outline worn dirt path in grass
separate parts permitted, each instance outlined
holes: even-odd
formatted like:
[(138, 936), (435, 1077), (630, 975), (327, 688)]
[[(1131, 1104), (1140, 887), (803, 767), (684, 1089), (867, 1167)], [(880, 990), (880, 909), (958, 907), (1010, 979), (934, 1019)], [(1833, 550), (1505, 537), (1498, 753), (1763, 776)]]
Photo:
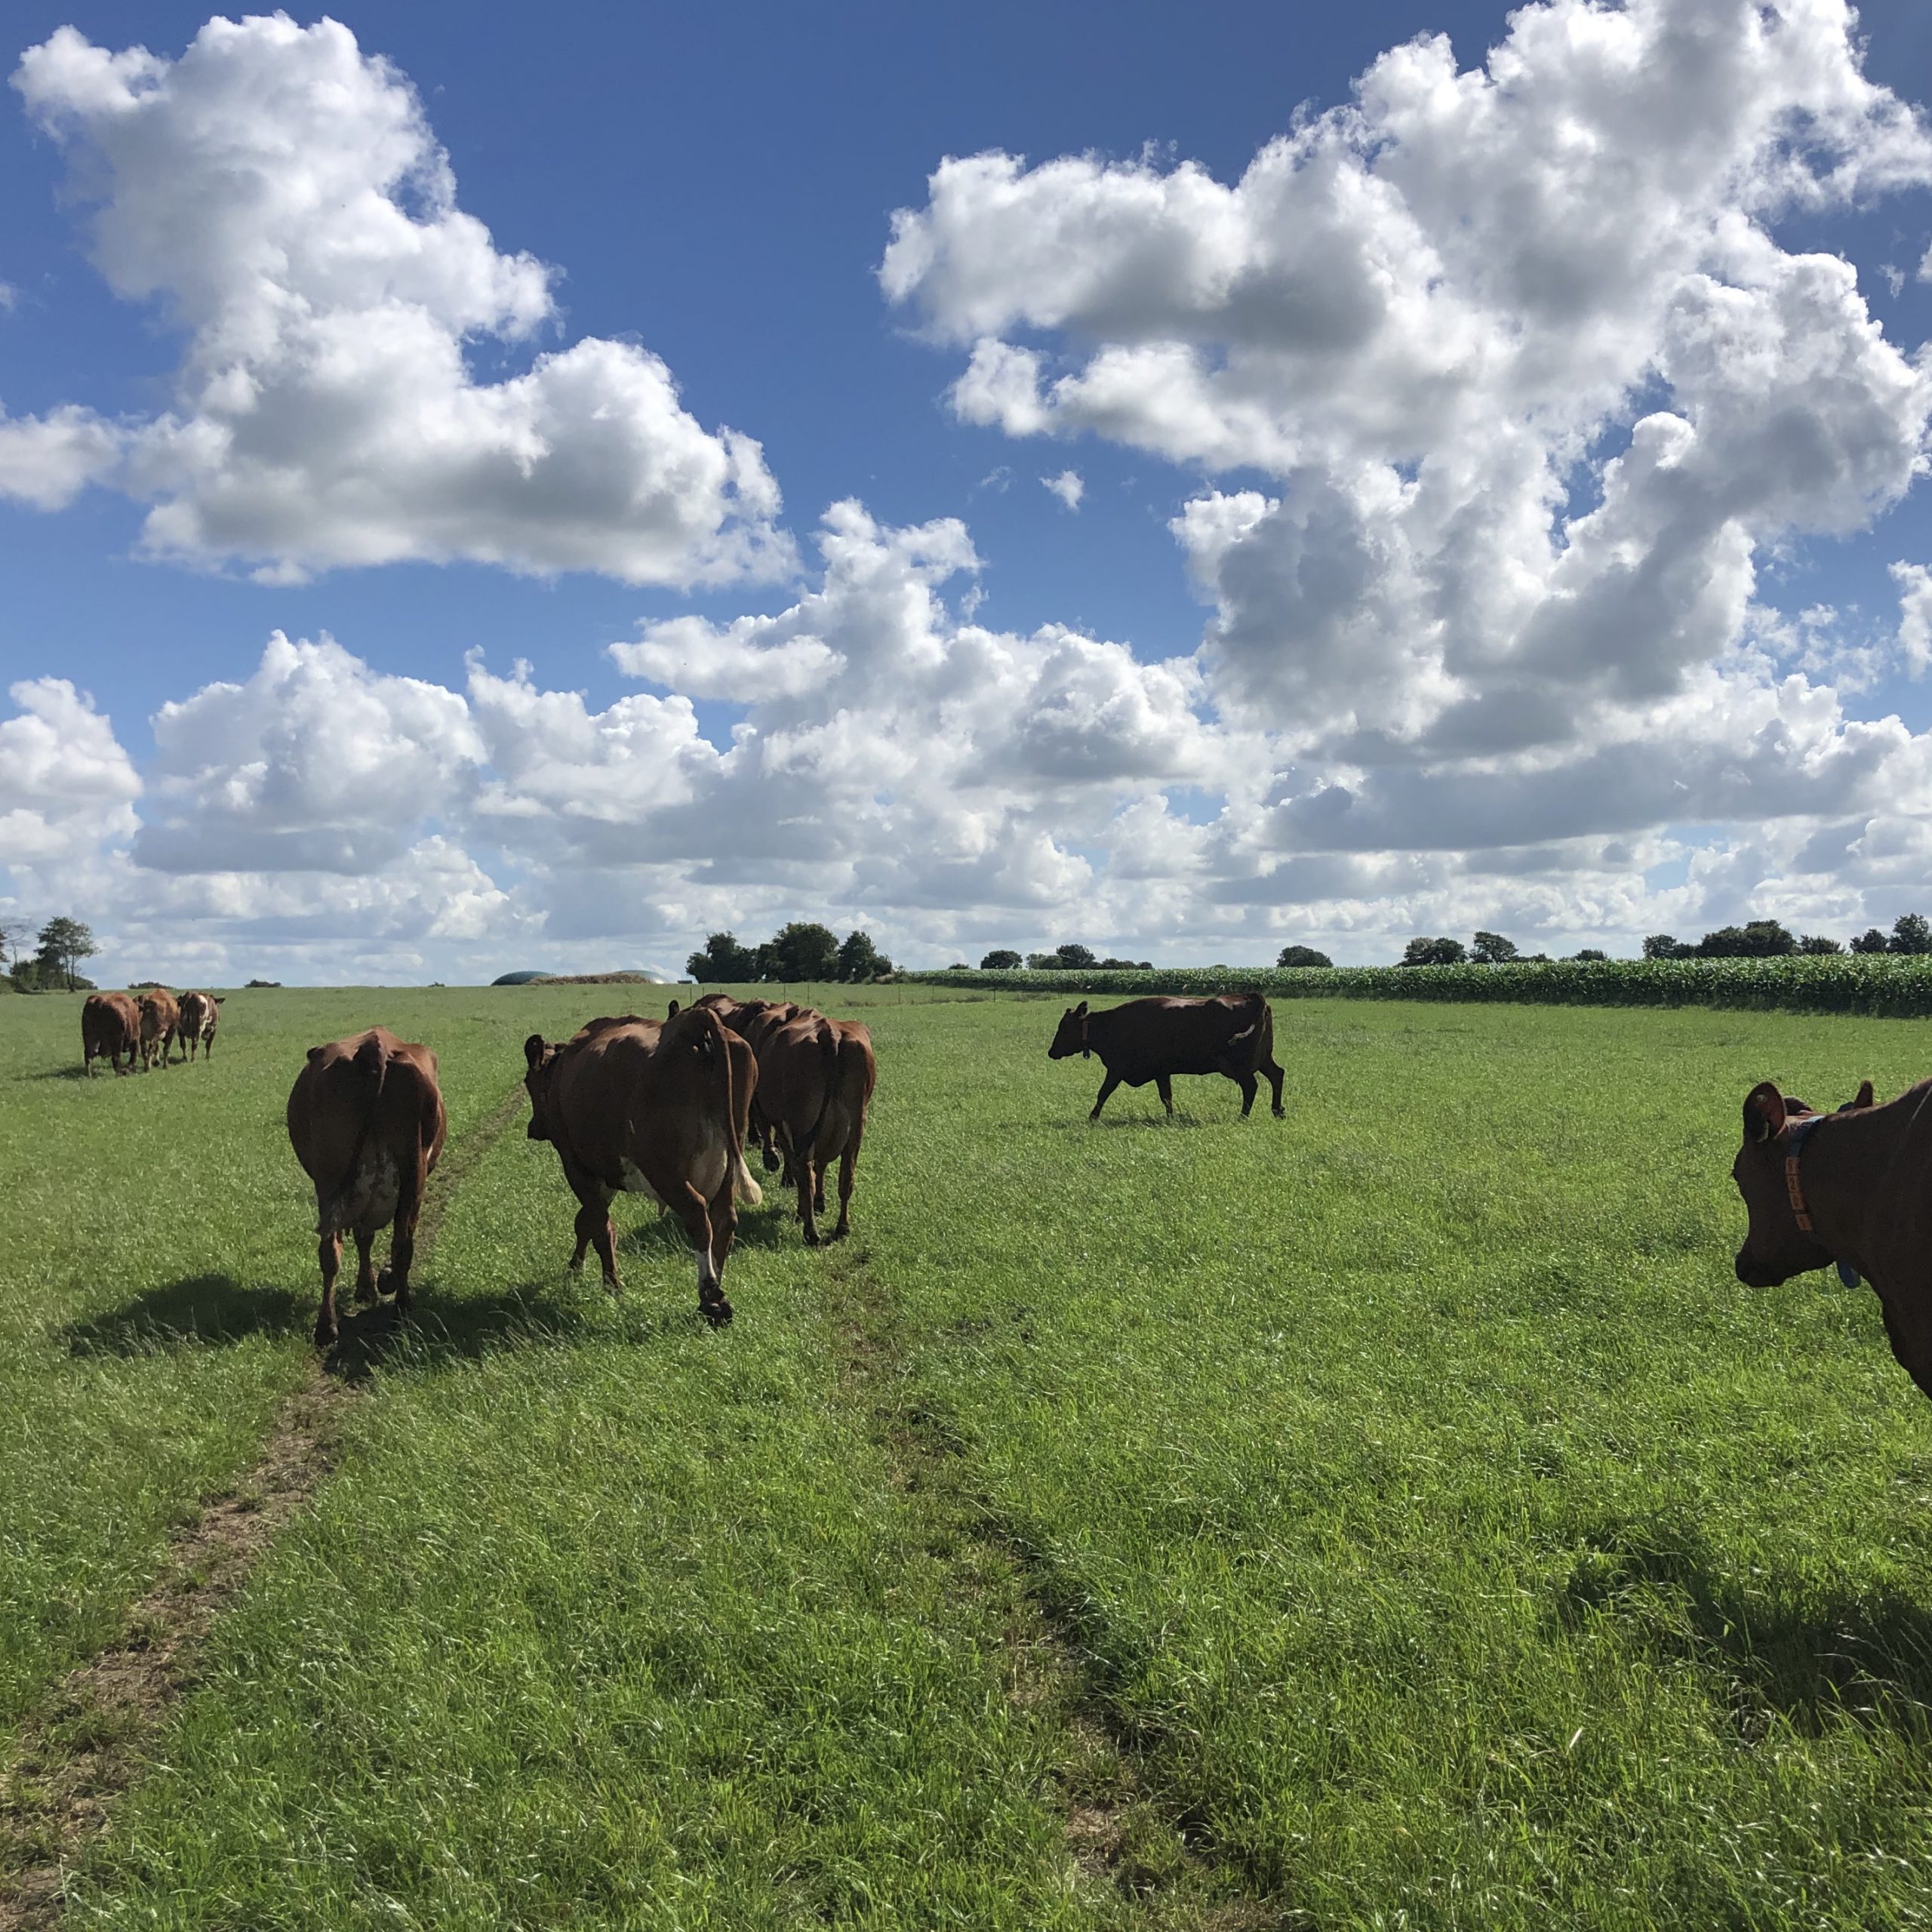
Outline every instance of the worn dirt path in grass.
[(1035, 1557), (1008, 1535), (974, 1491), (970, 1469), (955, 1444), (923, 1413), (905, 1374), (912, 1345), (889, 1291), (863, 1241), (826, 1250), (826, 1300), (841, 1337), (844, 1392), (867, 1415), (909, 1507), (918, 1515), (928, 1550), (946, 1564), (958, 1592), (1003, 1624), (1006, 1693), (1016, 1703), (1047, 1715), (1066, 1741), (1054, 1798), (1064, 1819), (1067, 1855), (1090, 1885), (1112, 1887), (1137, 1923), (1162, 1932), (1258, 1932), (1281, 1922), (1279, 1907), (1242, 1892), (1240, 1875), (1220, 1864), (1179, 1817), (1153, 1801), (1141, 1773), (1137, 1749), (1095, 1686), (1091, 1663), (1069, 1621), (1057, 1611), (1049, 1580)]
[[(122, 1638), (69, 1673), (22, 1726), (13, 1760), (0, 1770), (0, 1932), (33, 1932), (60, 1919), (66, 1871), (105, 1824), (112, 1803), (145, 1769), (148, 1747), (173, 1704), (194, 1682), (201, 1650), (211, 1629), (282, 1528), (311, 1498), (335, 1466), (343, 1412), (367, 1382), (346, 1373), (339, 1352), (312, 1362), (303, 1384), (283, 1402), (255, 1462), (223, 1495), (205, 1499), (195, 1521), (171, 1538), (158, 1580), (131, 1611)], [(417, 1229), (418, 1260), (428, 1260), (455, 1194), (519, 1112), (525, 1094), (520, 1081), (483, 1121), (446, 1155), (429, 1182)]]

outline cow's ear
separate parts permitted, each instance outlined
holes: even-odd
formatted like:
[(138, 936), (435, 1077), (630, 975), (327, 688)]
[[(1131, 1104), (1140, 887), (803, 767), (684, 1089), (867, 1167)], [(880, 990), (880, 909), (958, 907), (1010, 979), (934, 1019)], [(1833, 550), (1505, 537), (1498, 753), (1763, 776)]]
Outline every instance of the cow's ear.
[(540, 1034), (534, 1033), (527, 1038), (524, 1045), (528, 1071), (534, 1072), (543, 1060), (546, 1043)]
[(1864, 1109), (1872, 1107), (1875, 1103), (1875, 1091), (1872, 1081), (1868, 1078), (1863, 1081), (1854, 1100), (1849, 1105), (1851, 1109)]
[(1084, 1017), (1088, 1012), (1088, 1003), (1084, 1000), (1074, 1009), (1075, 1017)]
[(307, 1060), (311, 1063), (314, 1063), (320, 1059), (325, 1050), (323, 1047), (318, 1045), (307, 1050)]
[(672, 998), (669, 1002), (666, 1017), (667, 1020), (676, 1017), (680, 1010), (680, 1004), (677, 999)]
[(1744, 1134), (1747, 1142), (1762, 1143), (1770, 1140), (1783, 1130), (1788, 1115), (1786, 1100), (1774, 1082), (1764, 1081), (1753, 1088), (1745, 1100), (1743, 1109)]

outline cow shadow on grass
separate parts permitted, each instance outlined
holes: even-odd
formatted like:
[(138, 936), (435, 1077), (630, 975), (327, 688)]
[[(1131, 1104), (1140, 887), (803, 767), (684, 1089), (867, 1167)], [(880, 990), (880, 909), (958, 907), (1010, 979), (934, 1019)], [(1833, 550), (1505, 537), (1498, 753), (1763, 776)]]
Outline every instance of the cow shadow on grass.
[[(795, 1189), (779, 1187), (774, 1177), (764, 1183), (764, 1204), (755, 1209), (740, 1208), (736, 1226), (734, 1248), (764, 1251), (803, 1243), (796, 1212)], [(693, 1250), (681, 1224), (667, 1212), (646, 1218), (617, 1232), (616, 1244), (620, 1253), (656, 1262), (678, 1258), (693, 1262)], [(822, 1223), (828, 1226), (837, 1214), (835, 1192)]]
[(276, 1286), (246, 1286), (227, 1274), (203, 1273), (143, 1291), (114, 1309), (67, 1326), (63, 1334), (69, 1352), (75, 1355), (130, 1357), (180, 1346), (229, 1346), (260, 1334), (281, 1334), (312, 1319), (315, 1300)]
[(1713, 1562), (1694, 1540), (1654, 1546), (1632, 1536), (1587, 1539), (1571, 1576), (1558, 1592), (1558, 1615), (1573, 1625), (1594, 1616), (1612, 1615), (1663, 1652), (1721, 1672), (1729, 1681), (1733, 1720), (1748, 1740), (1761, 1735), (1775, 1713), (1809, 1735), (1848, 1721), (1866, 1729), (1904, 1734), (1932, 1745), (1932, 1606), (1890, 1589), (1822, 1593), (1803, 1601), (1741, 1589), (1726, 1567)]

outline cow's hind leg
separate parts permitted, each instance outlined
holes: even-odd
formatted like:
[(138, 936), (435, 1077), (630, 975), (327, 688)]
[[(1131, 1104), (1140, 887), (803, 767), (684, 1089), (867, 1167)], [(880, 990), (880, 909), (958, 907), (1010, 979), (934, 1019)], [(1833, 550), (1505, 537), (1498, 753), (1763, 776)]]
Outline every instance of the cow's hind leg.
[(795, 1153), (792, 1157), (794, 1173), (797, 1189), (798, 1217), (803, 1226), (804, 1238), (808, 1246), (817, 1247), (822, 1241), (817, 1227), (816, 1213), (823, 1206), (822, 1180), (815, 1171), (815, 1164), (810, 1158)]
[(710, 1204), (688, 1181), (684, 1184), (674, 1207), (696, 1253), (700, 1312), (715, 1328), (731, 1321), (733, 1311), (721, 1288), (722, 1260), (719, 1251), (721, 1235), (723, 1253), (729, 1254), (731, 1228), (715, 1226), (710, 1205), (719, 1204), (721, 1217), (735, 1215), (731, 1201), (731, 1178), (728, 1171), (717, 1204)]
[(426, 1177), (426, 1149), (418, 1147), (411, 1161), (402, 1168), (397, 1207), (392, 1225), (388, 1265), (382, 1270), (377, 1283), (380, 1292), (392, 1294), (397, 1315), (406, 1314), (411, 1303), (409, 1275), (414, 1258), (416, 1232)]
[(735, 1189), (731, 1176), (728, 1173), (719, 1192), (709, 1204), (709, 1211), (713, 1297), (708, 1306), (703, 1303), (701, 1285), (700, 1301), (707, 1320), (715, 1327), (722, 1326), (732, 1320), (733, 1309), (722, 1289), (722, 1279), (725, 1266), (734, 1243), (737, 1214)]
[(1270, 1081), (1272, 1091), (1272, 1111), (1275, 1117), (1279, 1118), (1285, 1117), (1283, 1094), (1284, 1077), (1284, 1069), (1272, 1061), (1272, 1057), (1260, 1063), (1259, 1072)]
[(341, 1240), (339, 1232), (321, 1236), (317, 1252), (322, 1278), (321, 1303), (313, 1337), (318, 1346), (326, 1347), (335, 1343), (338, 1333), (336, 1306), (336, 1282), (340, 1261)]
[(1090, 1122), (1097, 1121), (1107, 1100), (1121, 1083), (1118, 1075), (1110, 1071), (1106, 1073), (1095, 1102), (1089, 1115)]
[(353, 1232), (358, 1255), (358, 1266), (353, 1299), (358, 1306), (375, 1301), (378, 1294), (377, 1278), (371, 1258), (374, 1231), (358, 1226)]
[(856, 1169), (860, 1149), (860, 1137), (855, 1134), (848, 1142), (839, 1156), (838, 1194), (839, 1214), (830, 1238), (833, 1241), (842, 1240), (850, 1234), (850, 1204), (854, 1186)]

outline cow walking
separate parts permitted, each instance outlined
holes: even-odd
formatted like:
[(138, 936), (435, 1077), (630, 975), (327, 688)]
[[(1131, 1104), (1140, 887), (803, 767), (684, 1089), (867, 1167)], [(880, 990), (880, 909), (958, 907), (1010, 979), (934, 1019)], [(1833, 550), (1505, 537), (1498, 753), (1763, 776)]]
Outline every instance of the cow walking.
[[(344, 1231), (353, 1234), (358, 1254), (355, 1298), (358, 1305), (392, 1291), (398, 1313), (407, 1312), (417, 1225), (426, 1183), (443, 1148), (447, 1126), (433, 1051), (380, 1028), (311, 1049), (289, 1096), (286, 1123), (295, 1154), (315, 1187), (322, 1298), (314, 1334), (318, 1346), (328, 1346), (338, 1335), (335, 1290)], [(371, 1244), (384, 1226), (392, 1226), (389, 1262), (378, 1276), (371, 1263)]]
[(184, 1058), (192, 1061), (198, 1045), (210, 1060), (222, 997), (198, 992), (189, 992), (180, 996), (178, 1038), (182, 1044)]
[(180, 1021), (179, 1008), (172, 994), (161, 988), (144, 992), (139, 1002), (140, 1051), (143, 1070), (150, 1070), (156, 1057), (163, 1068), (169, 1065), (171, 1049), (177, 1034)]
[(555, 1146), (578, 1206), (573, 1271), (594, 1245), (608, 1290), (620, 1287), (609, 1202), (617, 1192), (645, 1193), (678, 1218), (696, 1251), (700, 1312), (715, 1327), (731, 1321), (734, 1311), (721, 1287), (724, 1267), (735, 1237), (737, 1197), (755, 1204), (762, 1198), (743, 1156), (758, 1067), (750, 1048), (704, 1006), (678, 1011), (675, 1005), (664, 1023), (630, 1017), (592, 1020), (566, 1043), (552, 1043), (534, 1034), (525, 1041), (526, 1085), (533, 1108), (527, 1134)]
[[(134, 999), (126, 993), (94, 993), (88, 996), (81, 1014), (85, 1073), (91, 1077), (93, 1062), (97, 1057), (107, 1057), (115, 1075), (132, 1072), (141, 1040), (140, 1011)], [(125, 1052), (127, 1066), (122, 1066), (120, 1056)]]
[(799, 1217), (808, 1246), (820, 1244), (816, 1217), (825, 1211), (825, 1174), (835, 1160), (839, 1165), (839, 1213), (829, 1238), (841, 1240), (850, 1232), (850, 1205), (869, 1102), (876, 1083), (876, 1064), (866, 1027), (807, 1011), (768, 1032), (758, 1049), (760, 1105), (786, 1161), (786, 1177), (797, 1188)]
[(1090, 1013), (1085, 1001), (1065, 1012), (1048, 1051), (1052, 1060), (1090, 1054), (1101, 1058), (1106, 1074), (1088, 1120), (1097, 1121), (1107, 1099), (1122, 1082), (1137, 1088), (1153, 1081), (1168, 1117), (1174, 1114), (1171, 1082), (1173, 1075), (1220, 1074), (1236, 1082), (1243, 1092), (1242, 1118), (1250, 1115), (1260, 1075), (1271, 1082), (1274, 1116), (1283, 1118), (1283, 1071), (1272, 1060), (1272, 1011), (1261, 994), (1251, 992), (1198, 998), (1174, 996), (1142, 998), (1103, 1012)]
[(1887, 1103), (1875, 1105), (1869, 1081), (1853, 1102), (1835, 1113), (1820, 1114), (1766, 1081), (1753, 1088), (1743, 1103), (1743, 1141), (1734, 1163), (1734, 1178), (1748, 1213), (1747, 1234), (1734, 1261), (1737, 1278), (1749, 1287), (1776, 1287), (1797, 1274), (1835, 1264), (1850, 1284), (1862, 1277), (1876, 1292), (1894, 1356), (1925, 1395), (1932, 1396), (1932, 1079)]

